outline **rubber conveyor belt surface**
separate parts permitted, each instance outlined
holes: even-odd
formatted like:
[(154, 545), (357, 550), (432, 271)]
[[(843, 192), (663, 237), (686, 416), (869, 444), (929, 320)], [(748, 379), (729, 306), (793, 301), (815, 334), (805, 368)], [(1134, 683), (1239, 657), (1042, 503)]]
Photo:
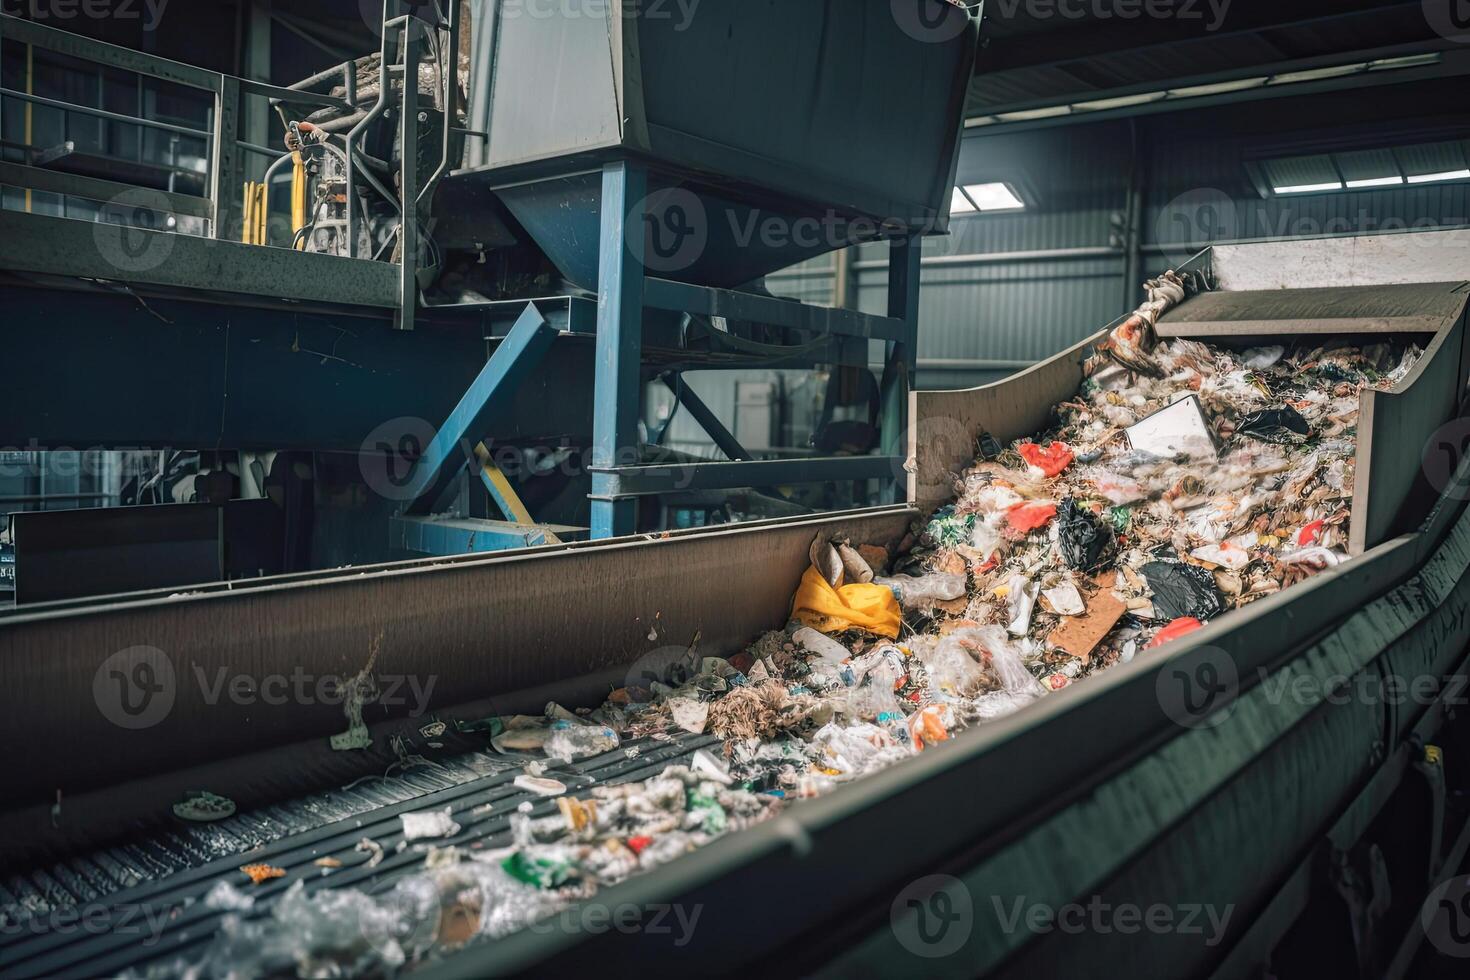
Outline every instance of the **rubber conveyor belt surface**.
[[(512, 783), (531, 759), (485, 751), (448, 758), (398, 776), (365, 781), (210, 823), (183, 823), (92, 854), (0, 878), (0, 977), (91, 977), (141, 969), (154, 962), (197, 959), (214, 936), (224, 914), (263, 918), (292, 883), (304, 880), (306, 889), (357, 887), (371, 892), (422, 866), (427, 845), (496, 849), (511, 842), (510, 819), (522, 802), (531, 801), (534, 818), (557, 813), (556, 799), (522, 791)], [(713, 736), (688, 736), (668, 741), (643, 740), (577, 763), (555, 763), (546, 770), (574, 795), (593, 786), (647, 779), (718, 740)], [(399, 814), (447, 807), (462, 829), (457, 835), (397, 848), (404, 838)], [(234, 913), (205, 906), (204, 895), (224, 879), (256, 899), (250, 910)], [(264, 863), (285, 869), (287, 875), (253, 887), (238, 868), (246, 863)], [(382, 846), (386, 855), (376, 868), (366, 867), (372, 855), (354, 849), (365, 836)], [(326, 856), (343, 862), (340, 868), (328, 871), (313, 863)], [(472, 812), (488, 803), (493, 809), (476, 817)], [(630, 746), (640, 750), (636, 757), (627, 757)]]

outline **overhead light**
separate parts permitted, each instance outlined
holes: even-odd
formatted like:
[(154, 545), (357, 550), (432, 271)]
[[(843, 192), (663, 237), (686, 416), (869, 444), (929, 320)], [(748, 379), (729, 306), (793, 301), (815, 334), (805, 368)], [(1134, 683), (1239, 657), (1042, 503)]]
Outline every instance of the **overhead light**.
[(1337, 190), (1342, 190), (1342, 183), (1338, 181), (1330, 182), (1274, 187), (1273, 191), (1277, 194), (1296, 194)]
[(1377, 59), (1368, 63), (1369, 70), (1395, 69), (1422, 66), (1440, 63), (1443, 59), (1442, 52), (1432, 52), (1426, 54), (1410, 55), (1391, 58)]
[(1001, 182), (990, 182), (964, 186), (964, 191), (980, 211), (984, 212), (1010, 210), (1019, 210), (1025, 207), (1024, 203), (1008, 184)]
[(953, 215), (973, 212), (977, 210), (975, 206), (963, 192), (960, 188), (955, 187), (952, 194), (951, 213)]
[(1470, 168), (1452, 171), (1418, 175), (1411, 175), (1407, 177), (1408, 183), (1413, 184), (1457, 180), (1465, 180), (1470, 179)]
[(1069, 105), (1055, 106), (1001, 113), (996, 116), (998, 120), (1010, 122), (1025, 121), (1048, 118), (1070, 114), (1072, 110)]
[(1401, 185), (1405, 182), (1403, 177), (1395, 175), (1385, 177), (1351, 180), (1346, 181), (1346, 188), (1355, 189)]
[(1359, 73), (1368, 69), (1368, 64), (1365, 62), (1288, 72), (1271, 76), (1268, 84), (1273, 85), (1291, 84), (1346, 76)]
[(1183, 99), (1224, 94), (1264, 86), (1269, 80), (1267, 76), (1255, 76), (1242, 79), (1170, 89), (1167, 93), (1169, 99)]
[(1161, 100), (1167, 98), (1167, 93), (1163, 91), (1155, 91), (1140, 94), (1083, 102), (1074, 103), (1072, 107), (1077, 111), (1100, 111), (1138, 105)]

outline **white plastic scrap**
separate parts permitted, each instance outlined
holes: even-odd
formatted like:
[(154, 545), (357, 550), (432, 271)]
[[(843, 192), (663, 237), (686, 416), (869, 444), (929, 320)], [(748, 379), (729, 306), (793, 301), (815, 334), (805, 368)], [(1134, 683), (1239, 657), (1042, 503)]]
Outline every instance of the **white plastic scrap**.
[(441, 810), (400, 814), (405, 840), (413, 840), (448, 837), (458, 833), (462, 827), (452, 819), (451, 808), (447, 806)]
[(540, 778), (528, 775), (521, 775), (514, 778), (513, 785), (519, 788), (544, 796), (556, 796), (564, 793), (568, 790), (565, 785), (558, 780), (547, 778)]

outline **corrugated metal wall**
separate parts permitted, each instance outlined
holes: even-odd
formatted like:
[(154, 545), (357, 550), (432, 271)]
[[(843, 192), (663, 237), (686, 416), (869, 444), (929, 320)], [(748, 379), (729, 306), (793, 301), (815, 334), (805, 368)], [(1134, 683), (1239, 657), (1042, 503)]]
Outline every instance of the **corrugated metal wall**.
[[(1470, 225), (1470, 184), (1456, 183), (1264, 199), (1250, 180), (1247, 161), (1310, 152), (1313, 145), (1398, 146), (1470, 135), (1470, 127), (1447, 113), (1444, 86), (1427, 83), (1146, 116), (1138, 119), (988, 134), (972, 130), (963, 143), (957, 178), (961, 184), (1000, 180), (1016, 183), (1031, 200), (1025, 213), (957, 216), (947, 237), (926, 239), (922, 280), (918, 384), (924, 388), (957, 388), (986, 383), (1066, 348), (1134, 307), (1140, 284), (1129, 281), (1129, 187), (1139, 187), (1137, 280), (1178, 264), (1209, 241), (1395, 232), (1408, 229)], [(767, 278), (772, 292), (810, 302), (833, 303), (833, 257), (825, 256)], [(866, 312), (882, 312), (886, 302), (886, 246), (864, 246), (853, 257), (855, 301)]]

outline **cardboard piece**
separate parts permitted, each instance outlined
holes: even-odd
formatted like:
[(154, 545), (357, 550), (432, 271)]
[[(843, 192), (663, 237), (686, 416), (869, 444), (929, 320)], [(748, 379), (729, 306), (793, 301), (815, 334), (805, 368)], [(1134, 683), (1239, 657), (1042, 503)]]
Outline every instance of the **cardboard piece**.
[(1086, 598), (1086, 610), (1081, 616), (1066, 616), (1047, 638), (1047, 642), (1086, 663), (1090, 663), (1091, 652), (1113, 628), (1126, 612), (1126, 603), (1115, 595), (1112, 588), (1113, 572), (1106, 572), (1092, 580), (1097, 589)]

